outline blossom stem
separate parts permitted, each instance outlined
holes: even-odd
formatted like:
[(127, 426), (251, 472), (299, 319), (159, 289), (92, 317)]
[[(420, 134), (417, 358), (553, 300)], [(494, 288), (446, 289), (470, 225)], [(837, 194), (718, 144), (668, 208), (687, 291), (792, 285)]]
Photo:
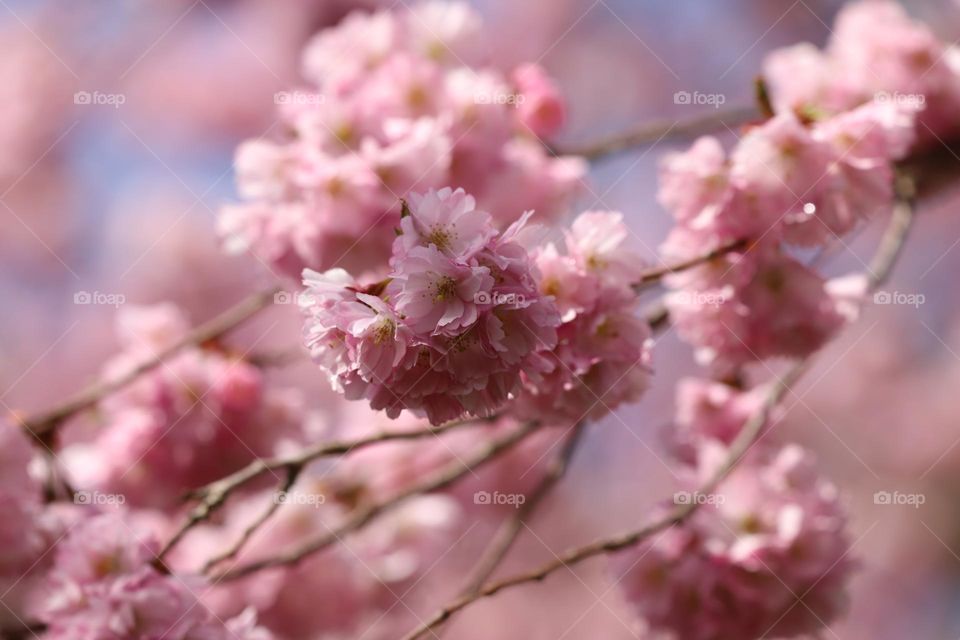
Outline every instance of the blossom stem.
[(703, 255), (648, 270), (644, 272), (633, 286), (636, 291), (651, 283), (656, 282), (668, 275), (684, 271), (704, 264), (729, 253), (745, 249), (750, 243), (745, 240), (738, 240), (721, 246)]
[(760, 114), (755, 106), (740, 106), (704, 115), (700, 115), (684, 120), (666, 119), (644, 123), (632, 129), (585, 145), (554, 150), (557, 155), (573, 155), (595, 160), (633, 148), (653, 144), (668, 138), (688, 138), (704, 134), (723, 128), (735, 127), (758, 118)]

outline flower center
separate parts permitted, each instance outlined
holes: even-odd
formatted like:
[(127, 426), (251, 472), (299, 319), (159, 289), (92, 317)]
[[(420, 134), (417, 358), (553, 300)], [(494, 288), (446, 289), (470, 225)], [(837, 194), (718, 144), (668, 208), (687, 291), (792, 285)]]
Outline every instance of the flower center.
[(442, 276), (434, 285), (434, 302), (442, 302), (454, 298), (456, 294), (457, 284), (456, 280), (448, 276)]
[(438, 225), (435, 226), (431, 227), (429, 232), (425, 237), (428, 243), (434, 244), (438, 250), (443, 251), (448, 250), (454, 235), (448, 228)]
[(374, 343), (378, 345), (390, 340), (392, 340), (392, 336), (394, 335), (396, 326), (392, 319), (386, 318), (382, 318), (377, 324), (373, 332)]

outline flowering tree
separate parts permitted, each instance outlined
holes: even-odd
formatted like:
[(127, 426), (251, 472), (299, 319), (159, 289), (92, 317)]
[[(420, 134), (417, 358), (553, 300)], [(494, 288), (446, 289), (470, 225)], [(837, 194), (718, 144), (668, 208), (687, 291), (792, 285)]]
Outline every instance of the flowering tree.
[[(505, 72), (486, 64), (484, 24), (465, 4), (437, 2), (353, 12), (315, 36), (303, 53), (304, 85), (278, 94), (275, 134), (242, 143), (235, 156), (240, 202), (224, 206), (217, 219), (225, 251), (253, 255), (277, 283), (195, 327), (176, 305), (127, 306), (115, 314), (121, 351), (104, 364), (99, 382), (43, 413), (16, 415), (0, 427), (0, 483), (4, 635), (68, 640), (440, 637), (449, 619), (483, 601), (597, 556), (607, 556), (609, 577), (647, 632), (687, 640), (810, 636), (844, 613), (849, 580), (857, 565), (840, 490), (818, 471), (814, 452), (779, 438), (784, 402), (817, 353), (851, 323), (892, 271), (908, 234), (915, 204), (935, 187), (938, 142), (959, 134), (960, 74), (955, 52), (889, 0), (864, 0), (844, 8), (825, 50), (803, 44), (769, 53), (757, 84), (757, 105), (663, 128), (648, 126), (575, 150), (552, 145), (567, 116), (562, 91), (536, 62)], [(564, 473), (596, 421), (643, 396), (653, 386), (673, 387), (676, 405), (665, 443), (679, 486), (652, 511), (630, 514), (636, 527), (567, 549), (545, 564), (495, 578), (501, 563)], [(594, 160), (670, 136), (697, 137), (738, 121), (741, 134), (732, 146), (708, 135), (661, 159), (658, 196), (674, 224), (657, 255), (643, 255), (625, 222), (634, 213), (594, 210), (566, 218)], [(460, 584), (436, 588), (430, 614), (405, 617), (406, 595), (462, 536), (469, 520), (497, 520), (489, 543)], [(302, 314), (302, 347), (288, 353), (264, 352), (231, 336), (240, 325), (273, 305), (293, 302)], [(876, 218), (888, 225), (871, 261), (853, 274), (827, 279), (821, 265), (832, 248)], [(693, 348), (701, 374), (676, 381), (658, 375), (656, 338), (670, 326)], [(310, 379), (283, 382), (271, 374), (306, 354), (314, 361)], [(319, 419), (305, 401), (320, 380), (335, 391)], [(61, 432), (93, 415), (99, 427), (65, 439)]]

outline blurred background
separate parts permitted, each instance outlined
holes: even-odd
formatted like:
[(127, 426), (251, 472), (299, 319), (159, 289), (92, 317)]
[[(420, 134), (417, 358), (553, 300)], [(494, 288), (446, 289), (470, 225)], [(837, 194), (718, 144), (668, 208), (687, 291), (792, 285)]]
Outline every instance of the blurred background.
[[(225, 256), (214, 231), (217, 207), (236, 199), (231, 158), (238, 142), (270, 133), (276, 125), (274, 92), (298, 85), (299, 54), (308, 37), (352, 11), (390, 5), (393, 0), (79, 0), (72, 2), (0, 0), (0, 300), (0, 410), (39, 411), (93, 380), (116, 346), (112, 323), (117, 305), (176, 301), (199, 323), (276, 279), (252, 258)], [(786, 403), (789, 412), (776, 437), (809, 445), (819, 455), (824, 473), (842, 489), (852, 514), (853, 551), (860, 561), (848, 616), (822, 635), (847, 639), (960, 638), (960, 421), (960, 297), (956, 293), (960, 256), (960, 195), (948, 190), (925, 204), (890, 289), (922, 296), (922, 305), (874, 306), (836, 342)], [(526, 60), (539, 61), (555, 76), (570, 102), (570, 119), (558, 145), (584, 143), (650, 119), (679, 119), (709, 112), (710, 105), (674, 104), (676, 91), (722, 94), (726, 107), (751, 104), (752, 84), (767, 51), (795, 42), (825, 43), (840, 0), (676, 0), (474, 0), (486, 20), (492, 64), (506, 69)], [(568, 546), (636, 526), (651, 505), (671, 493), (676, 478), (662, 456), (661, 431), (671, 418), (673, 381), (696, 371), (690, 351), (668, 330), (655, 347), (656, 379), (641, 406), (621, 410), (591, 428), (572, 469), (506, 562), (506, 570), (529, 567)], [(591, 561), (572, 571), (480, 604), (456, 620), (449, 637), (465, 637), (482, 620), (487, 638), (635, 638), (629, 612), (610, 585), (603, 561)], [(657, 159), (678, 143), (665, 142), (596, 162), (578, 209), (621, 209), (635, 233), (637, 248), (652, 260), (672, 221), (655, 201)], [(299, 338), (299, 319), (294, 306), (277, 307), (241, 332), (264, 348), (291, 349)], [(903, 3), (950, 44), (960, 38), (960, 6), (946, 0), (916, 0)], [(877, 221), (829, 258), (828, 272), (839, 275), (863, 268), (875, 246), (884, 221)], [(305, 388), (318, 407), (329, 400), (326, 381), (304, 362), (277, 373)], [(473, 531), (435, 570), (456, 575), (484, 544), (490, 530)], [(877, 505), (872, 497), (877, 491), (921, 493), (923, 505)], [(438, 591), (423, 597), (425, 612), (447, 599)]]

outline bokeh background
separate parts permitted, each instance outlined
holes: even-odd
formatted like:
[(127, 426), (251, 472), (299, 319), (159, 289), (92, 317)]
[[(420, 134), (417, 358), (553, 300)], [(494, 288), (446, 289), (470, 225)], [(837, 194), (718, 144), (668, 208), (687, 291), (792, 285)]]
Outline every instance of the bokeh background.
[[(394, 0), (325, 0), (0, 0), (0, 411), (38, 411), (91, 381), (115, 349), (112, 304), (81, 304), (84, 292), (127, 305), (173, 300), (198, 323), (275, 279), (259, 262), (222, 253), (214, 230), (217, 207), (234, 199), (232, 151), (245, 138), (271, 134), (275, 121), (273, 93), (298, 85), (299, 51), (310, 36), (351, 10), (388, 5)], [(817, 367), (787, 400), (788, 414), (775, 437), (805, 443), (817, 452), (825, 474), (840, 486), (851, 511), (854, 552), (859, 560), (849, 614), (822, 635), (845, 639), (960, 638), (960, 327), (960, 225), (958, 192), (949, 189), (926, 203), (889, 290), (922, 295), (923, 304), (875, 306), (817, 359)], [(475, 0), (485, 18), (495, 67), (539, 60), (557, 79), (569, 100), (571, 117), (558, 145), (576, 145), (650, 119), (681, 119), (709, 111), (711, 106), (674, 104), (676, 91), (720, 94), (728, 106), (751, 103), (752, 83), (766, 51), (802, 40), (823, 45), (841, 1), (826, 0)], [(671, 493), (676, 479), (662, 455), (661, 431), (671, 418), (673, 381), (695, 371), (690, 351), (668, 330), (656, 344), (654, 386), (640, 406), (621, 410), (591, 428), (571, 470), (507, 560), (504, 571), (529, 567), (572, 545), (638, 525), (651, 505)], [(479, 604), (451, 624), (450, 638), (640, 638), (600, 559), (549, 579)], [(655, 201), (657, 159), (684, 142), (666, 141), (596, 162), (578, 209), (621, 209), (635, 234), (636, 247), (652, 260), (672, 221)], [(298, 342), (299, 322), (295, 308), (278, 306), (240, 333), (264, 348), (291, 349)], [(960, 5), (943, 0), (915, 0), (904, 4), (950, 44), (960, 38)], [(827, 270), (837, 275), (860, 269), (875, 247), (882, 220), (830, 255)], [(438, 575), (459, 576), (488, 538), (491, 528), (478, 527), (433, 569)], [(306, 388), (317, 408), (330, 401), (325, 380), (307, 363), (298, 363), (277, 374)], [(875, 504), (877, 491), (922, 494), (921, 506)], [(426, 613), (445, 600), (450, 592), (434, 585), (418, 599)], [(76, 104), (77, 91), (112, 95), (114, 104)], [(717, 132), (732, 141), (733, 128)]]

